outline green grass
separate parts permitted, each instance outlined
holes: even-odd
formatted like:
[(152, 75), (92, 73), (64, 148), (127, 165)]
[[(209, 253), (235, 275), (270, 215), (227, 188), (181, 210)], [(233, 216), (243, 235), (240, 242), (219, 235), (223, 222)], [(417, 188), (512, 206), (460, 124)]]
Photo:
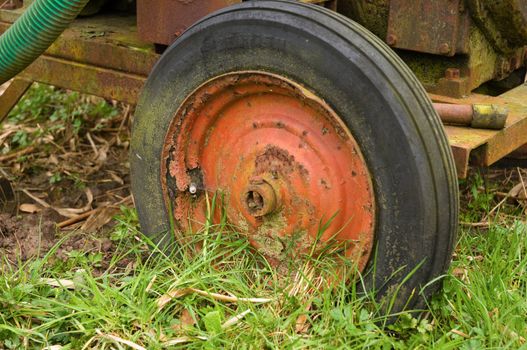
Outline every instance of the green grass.
[[(134, 211), (125, 209), (111, 235), (118, 247), (107, 270), (102, 274), (94, 272), (93, 261), (87, 254), (74, 254), (65, 262), (53, 259), (53, 250), (43, 258), (29, 261), (16, 268), (5, 261), (0, 264), (0, 345), (8, 349), (41, 348), (54, 345), (63, 345), (65, 349), (98, 348), (114, 349), (127, 348), (123, 341), (129, 341), (148, 349), (162, 349), (175, 342), (183, 342), (170, 348), (346, 348), (444, 348), (448, 349), (525, 348), (527, 302), (527, 226), (518, 220), (505, 227), (497, 223), (482, 231), (462, 230), (454, 261), (449, 273), (444, 277), (444, 289), (429, 302), (430, 311), (421, 314), (403, 313), (394, 324), (385, 324), (389, 316), (382, 313), (370, 296), (359, 296), (354, 289), (342, 284), (317, 292), (317, 280), (307, 271), (303, 278), (280, 279), (261, 257), (247, 249), (248, 243), (226, 226), (211, 226), (194, 237), (204, 245), (199, 252), (189, 253), (195, 242), (191, 242), (167, 255), (155, 250), (138, 231)], [(239, 298), (270, 298), (270, 302), (256, 303), (245, 300), (228, 303), (198, 291), (235, 296)], [(50, 280), (67, 280), (74, 284), (74, 289), (50, 285)], [(242, 313), (245, 317), (229, 327), (222, 326), (230, 319)], [(158, 301), (168, 293), (183, 294), (169, 298), (162, 308)], [(128, 261), (125, 267), (118, 263), (124, 259)], [(305, 317), (305, 323), (296, 324)]]
[[(496, 194), (501, 184), (491, 182), (477, 173), (467, 182), (462, 183), (463, 201), (459, 241), (450, 270), (443, 277), (443, 289), (428, 302), (428, 310), (418, 313), (409, 311), (393, 317), (374, 301), (372, 295), (359, 295), (354, 285), (337, 284), (330, 288), (320, 288), (320, 281), (310, 267), (328, 272), (327, 260), (310, 259), (298, 275), (286, 278), (278, 276), (259, 255), (251, 251), (246, 240), (225, 224), (217, 226), (209, 225), (185, 246), (177, 247), (168, 255), (157, 250), (139, 230), (134, 209), (123, 208), (117, 224), (108, 235), (117, 247), (106, 269), (101, 272), (101, 252), (72, 251), (64, 262), (54, 254), (67, 237), (43, 257), (13, 264), (0, 255), (0, 349), (141, 349), (187, 348), (296, 349), (309, 348), (438, 349), (527, 348), (527, 228), (522, 206), (500, 201)], [(83, 97), (37, 84), (12, 114), (9, 122), (38, 122), (54, 115), (63, 134), (77, 133), (88, 117), (109, 117), (116, 111), (102, 101), (98, 107)], [(13, 135), (7, 144), (20, 149), (47, 131), (37, 130)], [(210, 292), (239, 298), (235, 301), (220, 300)], [(473, 227), (466, 223), (491, 222), (488, 227)], [(269, 302), (255, 302), (246, 298), (268, 298)], [(193, 249), (197, 240), (202, 246), (201, 251)], [(501, 212), (510, 215), (502, 219)], [(353, 266), (346, 267), (352, 273)], [(0, 153), (12, 150), (5, 148)]]

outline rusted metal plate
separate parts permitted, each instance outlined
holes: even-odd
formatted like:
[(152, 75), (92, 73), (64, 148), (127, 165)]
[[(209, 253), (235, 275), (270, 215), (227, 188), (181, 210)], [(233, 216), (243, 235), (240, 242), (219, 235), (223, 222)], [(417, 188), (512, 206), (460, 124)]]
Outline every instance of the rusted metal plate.
[(452, 147), (458, 171), (458, 175), (462, 178), (466, 177), (469, 164), (477, 166), (489, 166), (512, 152), (527, 143), (527, 83), (496, 97), (475, 94), (463, 99), (458, 99), (435, 95), (430, 95), (433, 101), (438, 102), (463, 104), (472, 103), (494, 104), (504, 106), (510, 111), (504, 130), (489, 130), (449, 126), (444, 127)]
[[(274, 266), (285, 266), (311, 251), (317, 253), (335, 241), (342, 244), (339, 249), (361, 269), (365, 266), (373, 246), (375, 202), (370, 175), (359, 146), (340, 119), (331, 108), (311, 92), (283, 77), (261, 72), (236, 72), (215, 78), (198, 88), (179, 108), (166, 135), (162, 164), (163, 184), (167, 208), (173, 208), (175, 220), (185, 232), (198, 232), (206, 221), (208, 201), (216, 192), (224, 205), (224, 214)], [(221, 211), (218, 207), (214, 221), (218, 224)], [(319, 232), (321, 225), (328, 225), (324, 232)]]
[(441, 55), (452, 56), (456, 53), (458, 34), (460, 31), (460, 24), (461, 20), (459, 11), (460, 7), (460, 0), (390, 0), (390, 6), (388, 24), (388, 28), (386, 40), (389, 45), (396, 48)]
[(191, 25), (208, 14), (224, 7), (241, 2), (241, 0), (137, 0), (137, 23), (140, 37), (147, 42), (169, 45)]

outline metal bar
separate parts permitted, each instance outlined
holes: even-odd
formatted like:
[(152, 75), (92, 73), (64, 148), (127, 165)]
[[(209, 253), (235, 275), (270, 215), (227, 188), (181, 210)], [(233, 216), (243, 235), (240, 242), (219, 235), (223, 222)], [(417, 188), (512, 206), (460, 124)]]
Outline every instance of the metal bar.
[(442, 103), (434, 103), (434, 107), (443, 122), (447, 124), (461, 125), (470, 126), (472, 122), (473, 116), (473, 110), (472, 105), (461, 105)]
[(146, 77), (92, 66), (84, 64), (47, 56), (41, 56), (21, 74), (22, 76), (33, 81), (39, 82), (106, 98), (132, 104), (137, 103), (139, 94), (146, 80)]
[(491, 129), (499, 130), (504, 128), (505, 126), (508, 115), (508, 110), (504, 107), (492, 104), (460, 104), (434, 103), (434, 107), (445, 124), (459, 125), (464, 126), (469, 126), (474, 128)]
[(10, 84), (7, 88), (0, 96), (0, 124), (2, 123), (12, 109), (18, 102), (28, 89), (31, 86), (32, 82), (24, 79), (16, 78)]

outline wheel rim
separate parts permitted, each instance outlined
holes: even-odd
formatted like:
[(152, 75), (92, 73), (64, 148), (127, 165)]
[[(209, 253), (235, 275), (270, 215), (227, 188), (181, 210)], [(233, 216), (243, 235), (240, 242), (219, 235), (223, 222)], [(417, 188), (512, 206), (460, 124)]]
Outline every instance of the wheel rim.
[[(320, 252), (330, 243), (341, 243), (341, 252), (355, 263), (359, 270), (363, 270), (371, 253), (374, 237), (375, 202), (370, 174), (357, 143), (339, 117), (322, 99), (299, 85), (281, 76), (262, 72), (249, 71), (226, 74), (210, 80), (202, 85), (186, 98), (175, 114), (165, 138), (161, 165), (162, 185), (167, 207), (172, 209), (175, 220), (182, 232), (196, 231), (207, 220), (206, 194), (221, 193), (222, 203), (228, 221), (247, 236), (252, 246), (261, 252), (273, 266), (287, 264), (308, 252)], [(219, 214), (212, 219), (219, 221)]]

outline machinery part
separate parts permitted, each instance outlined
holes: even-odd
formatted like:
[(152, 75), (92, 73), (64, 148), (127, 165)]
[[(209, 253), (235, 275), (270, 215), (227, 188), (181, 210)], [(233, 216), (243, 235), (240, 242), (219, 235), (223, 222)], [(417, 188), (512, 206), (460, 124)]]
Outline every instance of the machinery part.
[(507, 108), (498, 105), (488, 104), (460, 104), (434, 103), (434, 107), (441, 119), (446, 124), (470, 126), (474, 128), (489, 129), (499, 130), (504, 128), (507, 120), (508, 114)]
[(91, 16), (97, 14), (102, 8), (106, 3), (109, 0), (89, 0), (82, 10), (79, 14), (79, 16)]
[[(362, 24), (393, 47), (414, 72), (429, 92), (457, 98), (470, 95), (472, 91), (488, 81), (505, 79), (525, 65), (527, 38), (527, 0), (399, 0), (339, 0), (338, 11)], [(453, 75), (448, 72), (458, 71)]]
[[(373, 239), (375, 208), (370, 175), (358, 144), (334, 111), (314, 93), (282, 76), (258, 71), (237, 71), (216, 77), (203, 84), (186, 98), (176, 113), (166, 134), (162, 160), (163, 193), (174, 193), (165, 198), (168, 207), (174, 207), (174, 217), (185, 232), (199, 230), (207, 217), (206, 190), (213, 196), (215, 192), (222, 192), (227, 217), (274, 266), (281, 268), (312, 249), (321, 225), (331, 221), (321, 238), (321, 243), (333, 238), (340, 242), (355, 242), (346, 249), (346, 255), (362, 269), (370, 256)], [(198, 197), (191, 194), (190, 183), (202, 183)], [(197, 225), (189, 227), (187, 217), (192, 217)]]
[(387, 43), (391, 46), (396, 48), (447, 56), (452, 56), (459, 51), (466, 53), (464, 49), (467, 35), (468, 22), (465, 17), (460, 15), (461, 6), (459, 0), (391, 0), (388, 20)]
[(503, 129), (506, 123), (508, 115), (508, 109), (504, 107), (498, 105), (478, 104), (473, 104), (473, 119), (470, 127), (476, 128), (495, 129)]
[(20, 72), (47, 49), (78, 14), (89, 0), (35, 0), (26, 10), (22, 16), (0, 37), (0, 84), (2, 84)]
[(12, 81), (6, 89), (0, 96), (0, 125), (9, 114), (12, 109), (29, 88), (33, 82), (26, 80), (17, 78)]
[(241, 2), (243, 0), (212, 0), (190, 1), (156, 0), (137, 0), (137, 23), (139, 36), (145, 41), (158, 44), (169, 45), (190, 26), (195, 22), (213, 11), (218, 10), (229, 5)]
[(467, 0), (467, 4), (473, 18), (491, 44), (501, 52), (506, 53), (512, 53), (516, 48), (527, 45), (527, 0), (502, 0), (498, 1), (492, 0)]
[[(365, 176), (370, 181), (374, 202), (373, 253), (363, 271), (363, 286), (376, 292), (379, 299), (391, 299), (392, 312), (417, 305), (421, 287), (445, 271), (449, 264), (457, 230), (458, 188), (452, 155), (440, 121), (421, 85), (400, 59), (381, 41), (359, 25), (324, 8), (293, 2), (257, 1), (243, 3), (212, 14), (189, 29), (166, 51), (152, 72), (144, 88), (136, 113), (131, 144), (131, 171), (133, 192), (143, 232), (159, 240), (161, 234), (170, 232), (171, 221), (184, 229), (188, 214), (196, 214), (203, 195), (227, 178), (221, 171), (233, 178), (229, 183), (233, 188), (220, 188), (227, 201), (226, 207), (238, 206), (254, 181), (267, 182), (273, 189), (275, 196), (283, 194), (280, 181), (293, 184), (293, 190), (301, 192), (302, 186), (316, 192), (307, 198), (310, 202), (318, 195), (323, 196), (327, 186), (341, 188), (348, 194), (345, 183), (322, 183), (320, 176), (338, 167), (343, 173), (366, 166), (367, 172), (355, 174), (359, 181), (357, 186), (365, 186)], [(235, 143), (229, 132), (241, 134), (254, 119), (260, 124), (267, 116), (277, 118), (264, 139), (258, 137), (259, 145), (244, 138)], [(330, 143), (339, 142), (346, 147), (328, 152), (328, 146), (301, 142), (303, 133), (295, 134), (294, 128), (302, 124), (301, 115), (328, 126), (306, 133), (307, 141), (320, 139), (327, 135)], [(260, 178), (254, 178), (258, 162), (244, 174), (234, 170), (245, 165), (243, 159), (233, 160), (230, 153), (269, 157)], [(294, 212), (307, 204), (288, 201), (285, 196), (261, 214), (270, 215), (278, 210)], [(291, 241), (283, 222), (275, 233), (270, 226), (270, 242), (279, 246), (280, 240)], [(309, 150), (304, 157), (319, 158), (320, 164), (312, 160), (305, 172), (299, 168), (305, 146)], [(251, 107), (262, 108), (262, 115), (251, 113), (245, 121), (230, 108), (248, 112)], [(369, 188), (360, 191), (367, 196), (345, 199), (352, 206), (355, 199), (367, 204)], [(249, 88), (260, 91), (253, 97), (264, 106), (255, 106), (246, 92)], [(193, 98), (202, 113), (194, 114), (193, 108), (185, 109)], [(233, 101), (232, 94), (238, 94), (247, 103), (243, 106)], [(356, 142), (356, 154), (340, 158)], [(309, 244), (313, 238), (300, 231), (300, 239)], [(260, 82), (268, 78), (269, 90), (264, 94)], [(335, 213), (330, 211), (314, 220), (327, 220)], [(264, 98), (272, 89), (276, 90), (276, 100)], [(359, 242), (344, 242), (353, 248), (364, 243), (359, 235)], [(273, 167), (290, 169), (274, 176)], [(206, 129), (215, 122), (224, 131), (216, 130)], [(223, 108), (229, 117), (225, 120), (216, 108)], [(224, 164), (219, 170), (208, 168), (212, 164)], [(215, 175), (216, 183), (210, 183), (209, 170)], [(438, 286), (435, 282), (424, 293), (432, 292)], [(237, 225), (240, 218), (228, 217), (232, 224)], [(302, 255), (303, 244), (293, 246)], [(338, 159), (352, 159), (347, 164), (338, 163)], [(207, 136), (210, 131), (212, 146), (208, 147)], [(214, 138), (225, 136), (225, 145)], [(198, 140), (194, 136), (206, 136), (198, 142), (181, 143)], [(258, 197), (253, 196), (254, 205), (260, 206)], [(279, 150), (286, 146), (294, 155)], [(191, 187), (197, 190), (194, 196), (189, 196)], [(353, 214), (368, 218), (363, 212), (359, 211)], [(282, 131), (278, 123), (281, 119), (285, 120)], [(232, 123), (228, 131), (222, 123)], [(173, 139), (165, 139), (164, 135), (173, 135)], [(170, 152), (180, 148), (187, 152)], [(224, 98), (233, 102), (222, 104)]]

